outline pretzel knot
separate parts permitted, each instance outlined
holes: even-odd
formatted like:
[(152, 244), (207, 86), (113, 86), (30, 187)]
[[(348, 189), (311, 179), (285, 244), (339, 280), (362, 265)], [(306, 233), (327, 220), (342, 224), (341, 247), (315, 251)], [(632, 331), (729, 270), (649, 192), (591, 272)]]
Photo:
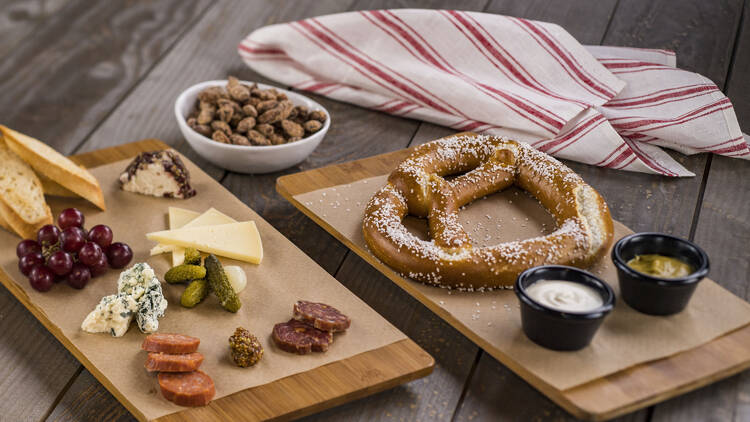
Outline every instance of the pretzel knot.
[[(608, 208), (602, 197), (570, 169), (550, 156), (522, 143), (495, 137), (466, 134), (436, 140), (417, 147), (388, 178), (388, 183), (373, 196), (366, 208), (363, 224), (364, 237), (371, 251), (382, 261), (403, 275), (426, 283), (460, 289), (498, 288), (511, 286), (520, 272), (535, 266), (552, 264), (588, 267), (608, 250), (613, 238), (613, 224)], [(553, 216), (558, 228), (549, 235), (484, 247), (474, 247), (469, 236), (459, 222), (458, 212), (461, 207), (477, 199), (515, 185), (534, 195)], [(431, 240), (426, 242), (409, 232), (402, 222), (407, 214), (427, 218)], [(449, 180), (443, 176), (461, 174)]]

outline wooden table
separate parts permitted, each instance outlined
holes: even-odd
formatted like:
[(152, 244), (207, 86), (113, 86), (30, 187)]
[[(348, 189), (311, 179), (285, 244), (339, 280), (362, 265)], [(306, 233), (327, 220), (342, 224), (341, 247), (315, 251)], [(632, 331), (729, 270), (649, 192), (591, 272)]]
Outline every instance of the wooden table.
[[(150, 137), (158, 137), (184, 153), (280, 230), (318, 263), (436, 358), (437, 367), (430, 377), (309, 417), (315, 420), (566, 420), (569, 416), (353, 254), (279, 196), (273, 188), (276, 176), (399, 149), (451, 133), (443, 127), (391, 116), (316, 97), (332, 113), (333, 124), (324, 142), (305, 163), (278, 174), (252, 176), (229, 173), (202, 161), (182, 139), (171, 111), (178, 92), (194, 83), (233, 74), (241, 79), (265, 81), (243, 65), (235, 50), (239, 40), (254, 29), (264, 25), (348, 10), (401, 7), (458, 8), (504, 14), (559, 23), (583, 43), (675, 49), (679, 66), (706, 75), (730, 96), (742, 125), (750, 122), (750, 1), (656, 0), (504, 0), (428, 1), (348, 0), (251, 1), (173, 0), (149, 1), (113, 0), (94, 2), (87, 0), (0, 0), (0, 122), (44, 140), (67, 155)], [(674, 154), (697, 177), (679, 180), (596, 168), (574, 163), (569, 164), (605, 196), (616, 218), (637, 231), (654, 230), (667, 232), (698, 241), (712, 257), (712, 276), (737, 295), (750, 300), (750, 187), (750, 162), (702, 154), (689, 157)], [(0, 292), (0, 420), (133, 420), (132, 416), (4, 288)], [(623, 418), (631, 421), (750, 420), (750, 373), (745, 373)]]

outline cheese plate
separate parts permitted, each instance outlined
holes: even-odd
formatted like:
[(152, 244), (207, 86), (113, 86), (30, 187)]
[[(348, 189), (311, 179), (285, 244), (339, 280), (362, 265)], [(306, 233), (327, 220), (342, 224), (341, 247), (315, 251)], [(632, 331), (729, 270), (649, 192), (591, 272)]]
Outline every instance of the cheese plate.
[[(106, 333), (92, 334), (81, 331), (82, 321), (102, 297), (117, 289), (120, 270), (111, 269), (80, 291), (58, 283), (48, 292), (33, 291), (18, 269), (14, 250), (19, 238), (6, 232), (0, 232), (0, 244), (3, 248), (0, 281), (138, 420), (254, 420), (295, 418), (371, 394), (429, 374), (434, 366), (433, 358), (368, 307), (227, 190), (186, 159), (198, 195), (187, 200), (147, 197), (120, 190), (117, 178), (133, 156), (141, 152), (169, 148), (158, 140), (147, 140), (71, 157), (75, 162), (88, 168), (101, 183), (108, 210), (102, 213), (82, 200), (70, 198), (48, 198), (54, 215), (64, 208), (75, 207), (85, 211), (87, 226), (106, 223), (133, 248), (134, 257), (128, 268), (139, 262), (147, 262), (160, 281), (173, 262), (170, 253), (151, 256), (150, 251), (157, 243), (146, 239), (146, 234), (184, 225), (213, 206), (238, 222), (253, 221), (262, 239), (265, 255), (260, 265), (223, 258), (223, 263), (241, 266), (248, 276), (248, 287), (240, 296), (244, 306), (235, 314), (224, 311), (216, 299), (210, 297), (194, 309), (181, 308), (179, 301), (184, 287), (162, 283), (165, 298), (169, 303), (164, 317), (159, 319), (159, 332), (189, 334), (201, 339), (199, 351), (206, 357), (200, 369), (211, 375), (216, 385), (216, 397), (208, 406), (192, 408), (180, 407), (163, 399), (155, 376), (142, 367), (147, 354), (140, 349), (145, 337), (134, 324), (123, 337), (115, 338)], [(346, 333), (338, 335), (326, 353), (298, 356), (283, 352), (272, 343), (270, 334), (274, 322), (282, 322), (293, 314), (291, 297), (332, 302), (352, 318), (352, 325)], [(239, 368), (231, 361), (227, 339), (238, 326), (246, 327), (257, 335), (265, 350), (262, 360), (252, 368)], [(169, 207), (178, 207), (189, 211), (170, 211)]]

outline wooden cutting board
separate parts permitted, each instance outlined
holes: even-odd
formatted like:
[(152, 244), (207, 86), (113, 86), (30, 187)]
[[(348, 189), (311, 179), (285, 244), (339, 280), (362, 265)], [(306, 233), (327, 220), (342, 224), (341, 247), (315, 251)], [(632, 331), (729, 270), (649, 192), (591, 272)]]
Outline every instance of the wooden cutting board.
[[(210, 406), (188, 409), (161, 417), (158, 421), (203, 421), (291, 419), (318, 412), (407, 382), (430, 374), (434, 366), (434, 359), (410, 339), (405, 339), (377, 349), (236, 393), (213, 401)], [(80, 361), (138, 420), (147, 420), (134, 405), (110, 383), (100, 369), (89, 362), (67, 337), (51, 323), (42, 310), (35, 305), (17, 283), (0, 269), (0, 282)], [(71, 157), (78, 164), (91, 168), (132, 157), (141, 152), (169, 148), (163, 142), (156, 140), (146, 140), (86, 153)]]
[(486, 351), (556, 403), (578, 418), (597, 421), (610, 419), (662, 401), (730, 376), (750, 367), (750, 326), (743, 327), (706, 344), (672, 356), (638, 365), (566, 390), (558, 390), (534, 376), (500, 351), (487, 346), (486, 342), (450, 315), (442, 310), (438, 304), (412, 293), (411, 282), (397, 275), (365, 249), (353, 243), (294, 197), (301, 194), (390, 173), (411, 151), (407, 149), (285, 176), (277, 179), (277, 191), (295, 206), (365, 260)]

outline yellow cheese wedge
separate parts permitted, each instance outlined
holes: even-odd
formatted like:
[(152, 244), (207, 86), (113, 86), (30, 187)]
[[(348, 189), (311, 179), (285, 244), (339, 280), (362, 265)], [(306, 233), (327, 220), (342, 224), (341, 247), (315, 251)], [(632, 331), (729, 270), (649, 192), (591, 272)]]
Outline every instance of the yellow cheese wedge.
[[(185, 227), (197, 227), (224, 224), (233, 223), (237, 221), (213, 208), (211, 208), (197, 217), (185, 223), (182, 222), (186, 215), (180, 212), (176, 212), (175, 226), (172, 225), (172, 219), (170, 213), (170, 229)], [(158, 254), (171, 251), (173, 254), (172, 258), (173, 266), (181, 265), (184, 261), (184, 248), (173, 245), (160, 244), (151, 249), (151, 256)], [(173, 210), (170, 207), (170, 212)], [(181, 225), (176, 225), (181, 223)]]
[[(202, 214), (195, 211), (174, 207), (169, 207), (168, 211), (169, 229), (179, 229)], [(172, 251), (174, 247), (170, 245), (159, 244), (151, 249), (150, 254), (152, 256), (167, 252)]]
[(203, 252), (216, 254), (225, 257), (244, 261), (260, 265), (263, 255), (261, 239), (254, 221), (243, 222), (209, 226), (193, 227), (185, 227), (178, 229), (150, 233), (145, 236), (150, 240), (183, 247), (193, 247)]

